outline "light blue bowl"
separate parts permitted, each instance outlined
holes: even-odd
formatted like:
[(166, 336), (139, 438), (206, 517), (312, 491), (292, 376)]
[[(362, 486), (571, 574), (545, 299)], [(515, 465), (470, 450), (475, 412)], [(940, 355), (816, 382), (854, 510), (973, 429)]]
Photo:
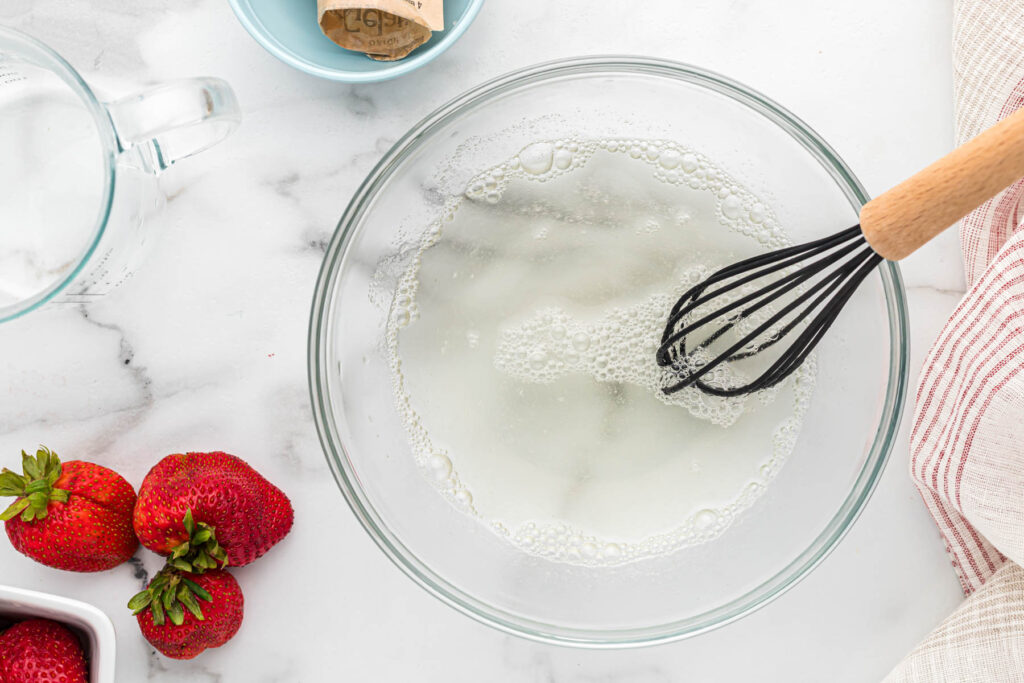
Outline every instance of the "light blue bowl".
[(230, 5), (246, 30), (265, 48), (278, 59), (298, 69), (319, 77), (342, 82), (361, 83), (388, 80), (412, 71), (426, 64), (442, 53), (462, 35), (479, 12), (484, 0), (444, 0), (445, 31), (435, 31), (429, 41), (412, 52), (410, 56), (394, 62), (379, 62), (359, 53), (343, 49), (324, 36), (318, 24), (316, 0), (230, 0)]

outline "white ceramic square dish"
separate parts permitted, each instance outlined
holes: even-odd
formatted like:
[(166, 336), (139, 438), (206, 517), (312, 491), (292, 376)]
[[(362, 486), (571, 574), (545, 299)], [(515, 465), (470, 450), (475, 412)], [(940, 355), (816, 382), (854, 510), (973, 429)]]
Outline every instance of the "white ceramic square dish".
[(0, 585), (0, 622), (10, 622), (33, 618), (46, 618), (61, 622), (76, 631), (82, 636), (90, 666), (90, 683), (114, 683), (114, 674), (116, 647), (114, 627), (108, 616), (95, 606), (82, 602), (59, 596)]

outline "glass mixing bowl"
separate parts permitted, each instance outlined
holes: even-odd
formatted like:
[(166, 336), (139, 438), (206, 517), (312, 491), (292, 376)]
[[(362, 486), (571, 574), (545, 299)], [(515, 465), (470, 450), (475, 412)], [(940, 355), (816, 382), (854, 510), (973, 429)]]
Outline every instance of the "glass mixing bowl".
[(588, 567), (548, 560), (523, 552), (476, 519), (463, 514), (440, 495), (416, 463), (393, 395), (385, 335), (392, 292), (422, 233), (475, 174), (513, 157), (531, 141), (563, 137), (669, 139), (700, 150), (769, 204), (795, 243), (854, 225), (867, 194), (835, 152), (801, 121), (767, 98), (735, 82), (691, 66), (639, 58), (597, 57), (543, 64), (496, 79), (461, 96), (427, 117), (392, 148), (353, 197), (329, 246), (314, 297), (309, 340), (309, 376), (316, 423), (328, 462), (350, 507), (382, 550), (410, 577), (442, 601), (492, 627), (539, 641), (594, 647), (646, 645), (694, 635), (739, 618), (780, 595), (816, 566), (846, 533), (877, 484), (897, 430), (907, 379), (907, 315), (898, 267), (886, 262), (864, 283), (818, 349), (816, 389), (793, 452), (762, 496), (718, 539), (661, 556), (613, 567)]

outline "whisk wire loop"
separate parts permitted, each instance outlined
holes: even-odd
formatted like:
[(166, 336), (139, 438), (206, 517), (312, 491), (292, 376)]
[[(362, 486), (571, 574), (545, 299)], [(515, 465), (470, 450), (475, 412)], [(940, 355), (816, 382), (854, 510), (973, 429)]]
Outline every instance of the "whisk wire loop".
[[(667, 337), (663, 336), (662, 344), (670, 346), (703, 325), (751, 302), (760, 299), (755, 306), (759, 309), (784, 295), (793, 288), (785, 285), (800, 285), (831, 264), (826, 261), (819, 261), (788, 275), (709, 314)], [(748, 283), (766, 275), (778, 271), (782, 267), (772, 267), (755, 273), (733, 284), (721, 287), (703, 297), (697, 296), (671, 320), (669, 324), (674, 324), (708, 300), (733, 290), (739, 285)], [(706, 345), (734, 326), (729, 323), (716, 332), (701, 345)], [(835, 254), (837, 258), (854, 251), (859, 245), (853, 242)], [(750, 307), (740, 313), (740, 318), (746, 317), (756, 308)], [(772, 295), (762, 299), (773, 291)]]
[[(680, 380), (662, 390), (669, 395), (692, 385), (715, 396), (737, 396), (769, 388), (784, 380), (802, 364), (833, 323), (858, 286), (883, 259), (867, 243), (858, 225), (818, 240), (752, 257), (721, 269), (683, 294), (672, 308), (656, 357), (660, 366), (673, 368)], [(751, 358), (783, 340), (792, 341), (757, 379), (740, 386), (710, 385), (704, 378), (724, 363)], [(722, 352), (709, 359), (711, 345), (743, 321), (749, 320), (760, 311), (769, 316)], [(777, 278), (766, 282), (758, 289), (705, 313), (708, 303), (777, 273)], [(795, 297), (779, 310), (765, 309), (787, 295)], [(697, 344), (690, 343), (690, 337), (703, 328), (710, 330)], [(693, 322), (688, 319), (699, 313), (701, 317)], [(798, 327), (800, 332), (790, 339)]]

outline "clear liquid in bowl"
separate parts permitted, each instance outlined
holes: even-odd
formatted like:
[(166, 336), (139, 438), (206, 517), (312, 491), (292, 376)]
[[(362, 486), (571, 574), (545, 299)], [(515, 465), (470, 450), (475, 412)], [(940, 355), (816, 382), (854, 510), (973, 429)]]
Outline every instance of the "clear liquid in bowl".
[[(728, 262), (789, 243), (769, 207), (701, 154), (669, 141), (563, 139), (537, 142), (471, 180), (465, 194), (448, 205), (441, 220), (425, 229), (417, 256), (402, 279), (389, 310), (389, 347), (395, 395), (416, 459), (442, 495), (527, 552), (557, 560), (590, 565), (617, 564), (658, 555), (717, 538), (764, 493), (794, 447), (814, 387), (814, 358), (783, 385), (750, 397), (716, 398), (691, 388), (667, 397), (661, 390), (673, 378), (653, 360), (669, 308), (682, 292)], [(735, 368), (722, 367), (717, 382), (740, 381)]]

